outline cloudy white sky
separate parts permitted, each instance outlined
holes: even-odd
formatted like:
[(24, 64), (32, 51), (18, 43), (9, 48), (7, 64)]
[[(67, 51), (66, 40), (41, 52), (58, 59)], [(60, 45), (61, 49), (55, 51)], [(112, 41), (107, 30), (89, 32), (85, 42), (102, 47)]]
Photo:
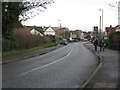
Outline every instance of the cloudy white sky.
[[(111, 26), (109, 25), (116, 26), (118, 23), (118, 19), (117, 6), (116, 2), (120, 1), (118, 0), (54, 0), (54, 3), (45, 10), (45, 12), (39, 12), (41, 13), (37, 16), (33, 18), (28, 20), (27, 22), (23, 22), (23, 25), (30, 25), (43, 26), (47, 26), (52, 25), (50, 26), (55, 27), (59, 25), (59, 23), (61, 23), (63, 27), (67, 27), (71, 30), (75, 30), (78, 29), (86, 31), (91, 31), (93, 30), (93, 26), (99, 26), (100, 20), (100, 15), (102, 15), (102, 12), (98, 10), (101, 9), (103, 9), (104, 13), (103, 15), (104, 17), (104, 27), (107, 26)], [(116, 7), (110, 7), (109, 4), (116, 5)], [(59, 22), (57, 21), (60, 20)]]

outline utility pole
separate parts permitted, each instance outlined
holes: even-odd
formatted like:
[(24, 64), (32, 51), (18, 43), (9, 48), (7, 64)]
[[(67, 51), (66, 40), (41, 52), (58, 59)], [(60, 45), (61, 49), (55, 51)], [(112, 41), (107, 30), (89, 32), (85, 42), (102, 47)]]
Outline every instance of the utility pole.
[(99, 9), (99, 11), (102, 11), (102, 28), (101, 32), (103, 32), (103, 9)]
[(99, 30), (101, 34), (101, 15), (100, 17), (100, 23)]
[(101, 35), (101, 39), (103, 37), (102, 33), (103, 35), (103, 9), (100, 9), (98, 10), (102, 12), (102, 24)]
[(99, 31), (100, 39), (102, 37), (101, 32), (101, 15), (100, 18), (100, 22)]

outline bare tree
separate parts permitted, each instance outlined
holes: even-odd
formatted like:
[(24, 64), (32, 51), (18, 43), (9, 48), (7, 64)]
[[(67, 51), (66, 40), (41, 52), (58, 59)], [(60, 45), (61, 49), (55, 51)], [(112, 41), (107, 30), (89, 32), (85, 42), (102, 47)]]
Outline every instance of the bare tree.
[(115, 4), (109, 4), (109, 6), (116, 12), (114, 13), (118, 15), (118, 25), (120, 25), (120, 1), (117, 2), (116, 0)]
[(119, 9), (118, 4), (120, 2), (116, 1), (113, 5), (112, 3), (108, 5), (113, 9), (114, 12), (115, 10), (115, 13), (118, 13), (118, 7)]
[(17, 2), (11, 2), (16, 0), (4, 0), (2, 3), (2, 25), (3, 23), (2, 27), (3, 37), (7, 38), (8, 39), (12, 36), (12, 32), (13, 28), (20, 27), (22, 27), (21, 21), (25, 21), (31, 18), (36, 16), (37, 15), (41, 12), (43, 12), (46, 8), (47, 10), (47, 7), (53, 3), (53, 0), (31, 0), (33, 1), (29, 0), (22, 0), (20, 3), (20, 0)]
[(20, 15), (20, 19), (21, 21), (25, 21), (33, 17), (35, 17), (35, 16), (40, 14), (40, 12), (44, 12), (47, 8), (49, 6), (53, 3), (55, 2), (52, 0), (31, 0), (33, 1), (29, 0), (24, 0), (22, 4), (20, 4), (24, 6), (24, 8), (21, 14)]

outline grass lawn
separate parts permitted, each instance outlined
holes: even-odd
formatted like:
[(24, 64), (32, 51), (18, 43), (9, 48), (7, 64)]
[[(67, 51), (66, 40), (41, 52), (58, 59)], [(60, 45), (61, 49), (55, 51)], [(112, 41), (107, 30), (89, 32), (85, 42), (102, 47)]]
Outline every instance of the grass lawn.
[(37, 50), (49, 47), (56, 46), (58, 44), (54, 43), (47, 43), (49, 44), (40, 45), (40, 46), (29, 49), (19, 50), (15, 50), (4, 52), (2, 52), (2, 55), (0, 52), (0, 56), (5, 56), (14, 55), (15, 54), (28, 52)]

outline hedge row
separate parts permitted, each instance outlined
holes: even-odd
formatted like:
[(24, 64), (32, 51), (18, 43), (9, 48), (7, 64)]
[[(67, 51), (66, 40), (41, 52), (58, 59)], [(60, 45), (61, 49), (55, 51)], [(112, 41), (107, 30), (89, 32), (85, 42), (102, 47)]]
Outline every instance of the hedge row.
[(120, 52), (120, 32), (111, 32), (109, 36), (108, 43), (109, 41), (109, 47), (110, 49), (119, 50)]
[(31, 49), (29, 48), (31, 48), (42, 45), (49, 43), (56, 42), (56, 41), (55, 37), (43, 36), (36, 35), (38, 36), (30, 35), (25, 36), (21, 35), (23, 36), (19, 35), (13, 35), (13, 38), (10, 40), (3, 38), (2, 41), (2, 51), (4, 52), (14, 50)]

